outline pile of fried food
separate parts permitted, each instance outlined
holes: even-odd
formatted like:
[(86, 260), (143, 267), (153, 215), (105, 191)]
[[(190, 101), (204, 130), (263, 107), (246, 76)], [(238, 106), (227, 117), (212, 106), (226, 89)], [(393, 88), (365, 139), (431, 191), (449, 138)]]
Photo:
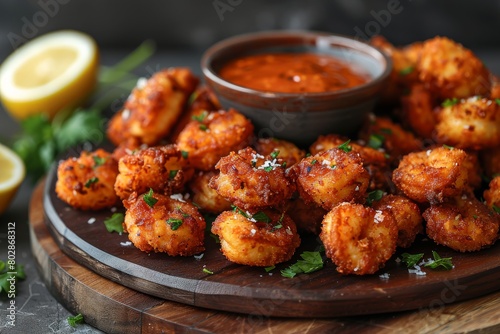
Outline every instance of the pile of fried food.
[(172, 256), (190, 256), (204, 251), (206, 222), (203, 213), (217, 214), (210, 231), (219, 237), (221, 250), (228, 260), (249, 266), (270, 266), (289, 260), (301, 242), (299, 232), (319, 234), (327, 255), (335, 264), (339, 273), (360, 275), (376, 273), (399, 248), (410, 247), (419, 233), (424, 233), (437, 243), (461, 252), (476, 251), (492, 245), (498, 238), (500, 216), (496, 211), (500, 204), (500, 168), (500, 84), (472, 52), (454, 41), (439, 37), (398, 49), (379, 35), (370, 41), (393, 58), (394, 68), (382, 97), (383, 111), (370, 116), (357, 138), (346, 138), (336, 134), (320, 135), (307, 152), (292, 143), (275, 138), (255, 138), (252, 122), (236, 110), (222, 110), (217, 100), (187, 68), (172, 68), (158, 72), (149, 79), (140, 79), (122, 109), (111, 118), (106, 134), (116, 148), (112, 153), (99, 149), (59, 162), (55, 192), (61, 199), (79, 210), (97, 210), (113, 206), (121, 200), (125, 208), (124, 229), (132, 243), (142, 251), (164, 252)]

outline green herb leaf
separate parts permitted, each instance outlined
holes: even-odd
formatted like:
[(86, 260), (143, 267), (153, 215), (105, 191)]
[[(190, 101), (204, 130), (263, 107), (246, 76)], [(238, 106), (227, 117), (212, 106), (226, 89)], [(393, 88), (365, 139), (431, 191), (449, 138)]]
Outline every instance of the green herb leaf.
[(407, 253), (403, 253), (402, 255), (401, 253), (402, 262), (405, 263), (408, 268), (411, 268), (419, 262), (422, 258), (424, 254), (422, 253), (414, 254), (414, 255)]
[(446, 149), (453, 150), (454, 148), (454, 147), (443, 144), (443, 148), (448, 148)]
[(296, 262), (296, 263), (281, 271), (282, 276), (292, 278), (298, 274), (305, 273), (305, 274), (314, 272), (323, 268), (323, 260), (321, 256), (320, 252), (312, 252), (306, 251), (299, 255), (303, 259)]
[(175, 178), (178, 172), (178, 170), (170, 170), (169, 173), (169, 180), (171, 180)]
[(316, 158), (315, 160), (314, 158), (311, 162), (311, 165), (315, 165), (317, 162)]
[(368, 193), (367, 199), (366, 200), (366, 204), (369, 206), (371, 206), (374, 201), (378, 201), (379, 200), (383, 197), (384, 193), (384, 191), (380, 190), (375, 190), (373, 191)]
[(404, 76), (410, 74), (414, 71), (414, 67), (412, 66), (410, 66), (405, 68), (401, 70), (400, 70), (399, 74), (402, 76)]
[(104, 221), (105, 226), (108, 232), (113, 233), (111, 232), (116, 232), (120, 234), (124, 232), (123, 226), (124, 218), (124, 214), (122, 213), (112, 213), (114, 214), (110, 217), (106, 218)]
[(269, 172), (273, 170), (275, 168), (272, 166), (268, 166), (263, 168), (265, 170), (263, 171)]
[(274, 264), (273, 266), (266, 267), (264, 268), (266, 272), (269, 272), (275, 269), (275, 268)]
[(233, 211), (236, 212), (237, 212), (246, 218), (250, 218), (250, 217), (246, 212), (242, 210), (238, 207), (234, 205), (232, 205)]
[(351, 141), (350, 139), (348, 140), (342, 144), (337, 147), (347, 153), (352, 151), (352, 146), (349, 145)]
[(201, 114), (197, 115), (193, 115), (192, 118), (192, 119), (201, 123), (202, 122), (203, 122), (208, 115), (208, 112), (207, 111), (203, 111)]
[(76, 327), (77, 324), (82, 324), (84, 323), (84, 319), (82, 314), (80, 313), (75, 316), (69, 316), (67, 319), (68, 324), (72, 327)]
[[(4, 292), (7, 294), (12, 293), (16, 294), (16, 289), (18, 280), (25, 280), (26, 276), (23, 265), (15, 264), (10, 264), (6, 262), (0, 261), (0, 294)], [(11, 281), (14, 277), (14, 291), (11, 290)]]
[(205, 124), (200, 124), (199, 127), (199, 129), (203, 131), (207, 131), (208, 128), (207, 127)]
[(500, 98), (496, 98), (495, 101), (499, 106), (500, 104)]
[(96, 155), (92, 156), (92, 157), (94, 161), (94, 168), (104, 165), (107, 160), (107, 158), (105, 157), (100, 157)]
[(383, 135), (377, 134), (372, 134), (369, 139), (368, 146), (374, 149), (378, 149), (382, 147), (385, 140), (385, 138)]
[(452, 99), (447, 99), (441, 104), (443, 108), (444, 107), (448, 107), (456, 105), (459, 101), (459, 99), (457, 98), (450, 98)]
[(181, 150), (181, 154), (184, 159), (187, 159), (188, 157), (189, 152), (187, 151), (185, 151)]
[(158, 200), (157, 199), (153, 197), (153, 190), (151, 187), (148, 192), (143, 196), (143, 200), (145, 201), (148, 206), (152, 207), (156, 204)]
[(170, 218), (165, 222), (169, 225), (170, 225), (171, 230), (174, 231), (178, 229), (183, 223), (183, 220), (178, 218)]
[(271, 152), (270, 156), (272, 159), (276, 159), (278, 156), (280, 152), (279, 150), (273, 150), (275, 151)]
[(258, 222), (270, 223), (271, 222), (271, 218), (265, 213), (262, 211), (260, 211), (253, 215), (252, 214), (252, 218), (256, 220)]
[(203, 272), (208, 274), (212, 275), (215, 273), (206, 268), (203, 268)]
[(94, 177), (90, 178), (90, 179), (86, 181), (85, 186), (86, 188), (90, 188), (92, 184), (96, 183), (100, 180), (96, 177)]
[(446, 270), (451, 270), (453, 267), (452, 259), (451, 257), (447, 258), (441, 258), (437, 252), (433, 251), (432, 252), (434, 260), (434, 261), (425, 264), (425, 267), (429, 267), (433, 269), (440, 267), (442, 267)]

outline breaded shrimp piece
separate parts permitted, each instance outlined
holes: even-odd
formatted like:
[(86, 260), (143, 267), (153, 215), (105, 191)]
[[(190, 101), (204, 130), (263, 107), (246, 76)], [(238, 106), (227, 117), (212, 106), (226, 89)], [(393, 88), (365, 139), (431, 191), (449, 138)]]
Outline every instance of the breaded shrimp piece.
[(324, 245), (326, 254), (337, 266), (337, 272), (344, 274), (366, 275), (374, 273), (384, 266), (387, 261), (395, 252), (398, 235), (397, 223), (390, 212), (373, 209), (360, 204), (348, 203), (341, 203), (330, 211), (324, 218), (320, 237)]
[(268, 210), (263, 211), (253, 214), (237, 210), (235, 211), (226, 211), (220, 214), (213, 223), (211, 232), (219, 236), (222, 252), (229, 261), (244, 265), (265, 267), (275, 265), (282, 262), (288, 261), (293, 255), (300, 242), (300, 238), (293, 221), (284, 213)]
[(376, 210), (388, 211), (391, 212), (395, 219), (398, 229), (397, 247), (407, 248), (412, 245), (417, 235), (423, 232), (422, 217), (419, 207), (409, 199), (403, 196), (397, 195), (389, 195), (391, 194), (383, 196), (380, 200), (372, 202), (372, 208)]
[(279, 158), (279, 154), (272, 154), (266, 157), (259, 154), (249, 147), (237, 152), (232, 152), (227, 156), (220, 159), (216, 166), (220, 172), (218, 176), (213, 177), (210, 182), (210, 187), (216, 190), (218, 194), (237, 206), (246, 210), (258, 208), (273, 207), (277, 207), (283, 204), (290, 199), (295, 190), (295, 184), (286, 174), (286, 170), (284, 166), (284, 162)]
[(55, 189), (58, 197), (65, 202), (75, 208), (83, 210), (97, 210), (113, 206), (117, 203), (118, 199), (113, 187), (118, 173), (118, 166), (116, 161), (112, 158), (111, 154), (102, 149), (98, 149), (93, 152), (83, 151), (79, 157), (72, 157), (60, 162), (57, 171), (57, 179)]
[(133, 153), (142, 149), (147, 149), (148, 145), (140, 143), (139, 139), (135, 138), (130, 138), (126, 139), (117, 146), (115, 148), (113, 152), (112, 153), (113, 158), (117, 161), (118, 161), (124, 156), (133, 154)]
[(205, 221), (195, 206), (187, 202), (174, 199), (168, 196), (150, 192), (138, 196), (137, 193), (133, 193), (124, 203), (126, 211), (124, 223), (125, 231), (128, 232), (128, 238), (136, 247), (145, 252), (164, 252), (171, 256), (190, 256), (204, 251), (204, 236), (206, 225)]
[(394, 163), (398, 161), (404, 155), (421, 150), (424, 144), (412, 133), (402, 128), (402, 126), (394, 122), (390, 119), (386, 117), (376, 117), (372, 114), (369, 120), (364, 127), (359, 133), (359, 138), (367, 143), (375, 137), (381, 142), (381, 146), (389, 156), (389, 160)]
[(490, 75), (492, 84), (491, 88), (490, 97), (492, 100), (499, 99), (500, 97), (500, 78), (496, 76), (492, 75)]
[(483, 196), (485, 200), (486, 205), (492, 210), (500, 214), (500, 176), (496, 176), (489, 182), (488, 187), (483, 193)]
[(215, 171), (200, 171), (195, 174), (189, 183), (188, 187), (193, 195), (192, 201), (198, 205), (202, 211), (213, 213), (219, 213), (231, 209), (231, 203), (221, 196), (213, 189), (209, 185), (211, 178), (218, 176), (219, 172), (214, 170)]
[(295, 223), (298, 230), (303, 232), (310, 233), (315, 235), (319, 235), (321, 228), (321, 224), (324, 217), (328, 211), (319, 206), (314, 203), (306, 204), (300, 196), (289, 201), (286, 206), (286, 212)]
[[(355, 152), (359, 154), (363, 163), (363, 167), (370, 173), (370, 181), (369, 190), (384, 189), (389, 189), (390, 176), (391, 172), (389, 168), (389, 162), (384, 152), (377, 147), (377, 149), (354, 142), (350, 141), (348, 145), (352, 148), (352, 152)], [(317, 140), (310, 146), (309, 150), (312, 155), (331, 149), (337, 148), (348, 141), (349, 139), (343, 136), (335, 134), (320, 135)], [(375, 143), (367, 143), (377, 146), (381, 143), (378, 136)]]
[(116, 145), (129, 138), (138, 138), (140, 142), (149, 145), (156, 145), (167, 136), (177, 121), (189, 97), (198, 84), (199, 79), (193, 75), (188, 68), (170, 68), (156, 73), (148, 80), (141, 78), (124, 105), (123, 109), (112, 117), (108, 126), (107, 133), (109, 139)]
[(169, 195), (180, 191), (191, 175), (190, 171), (183, 169), (187, 163), (175, 145), (167, 145), (165, 146), (151, 147), (137, 151), (130, 155), (126, 155), (120, 159), (118, 167), (119, 171), (114, 187), (117, 195), (123, 200), (128, 198), (131, 193), (135, 192), (141, 194), (152, 188), (155, 192)]
[(233, 109), (227, 111), (221, 111), (209, 113), (203, 113), (186, 125), (177, 138), (176, 142), (180, 150), (187, 152), (190, 165), (195, 168), (201, 170), (212, 170), (220, 158), (227, 155), (232, 151), (236, 151), (245, 147), (249, 144), (253, 135), (254, 126), (245, 116)]
[(393, 172), (393, 183), (408, 197), (417, 202), (423, 203), (427, 202), (434, 203), (442, 202), (447, 198), (460, 195), (467, 188), (468, 174), (468, 169), (463, 165), (468, 156), (463, 150), (443, 147), (434, 148), (426, 151), (411, 153), (403, 157), (398, 167)]
[(472, 51), (453, 41), (445, 37), (438, 36), (424, 42), (418, 63), (419, 79), (434, 93), (441, 99), (454, 98), (465, 98), (476, 95), (487, 95), (490, 93), (491, 85), (489, 72), (481, 60), (476, 57)]
[(463, 149), (481, 150), (487, 148), (495, 147), (500, 145), (500, 105), (494, 101), (486, 98), (472, 97), (467, 99), (458, 101), (454, 104), (441, 108), (438, 113), (438, 122), (436, 126), (436, 133), (435, 138), (437, 142)]
[(485, 205), (476, 199), (473, 194), (464, 194), (459, 196), (455, 197), (444, 203), (433, 205), (424, 211), (423, 216), (426, 221), (426, 231), (428, 236), (438, 244), (444, 245), (461, 252), (477, 251), (490, 246), (498, 239), (499, 222), (500, 216), (494, 213)]
[(370, 175), (363, 166), (363, 162), (359, 154), (352, 152), (347, 153), (341, 149), (335, 148), (317, 154), (306, 158), (291, 168), (293, 173), (297, 175), (297, 188), (301, 196), (306, 203), (315, 203), (326, 210), (330, 210), (336, 205), (342, 202), (353, 201), (364, 201), (364, 197), (370, 181)]
[(254, 145), (256, 152), (262, 155), (266, 156), (270, 154), (274, 151), (279, 151), (279, 157), (286, 162), (286, 166), (290, 167), (298, 162), (304, 158), (306, 154), (305, 151), (299, 148), (294, 144), (288, 141), (275, 138), (259, 138)]
[(432, 94), (421, 84), (415, 84), (410, 88), (410, 92), (408, 95), (402, 96), (401, 100), (402, 108), (402, 116), (403, 122), (407, 124), (417, 135), (423, 138), (432, 138), (437, 119), (434, 109), (436, 104)]

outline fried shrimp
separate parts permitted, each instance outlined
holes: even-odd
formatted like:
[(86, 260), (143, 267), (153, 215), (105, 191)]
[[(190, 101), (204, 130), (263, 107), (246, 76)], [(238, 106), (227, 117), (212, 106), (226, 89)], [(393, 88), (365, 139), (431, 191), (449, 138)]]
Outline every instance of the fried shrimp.
[(353, 152), (347, 153), (341, 149), (334, 148), (303, 159), (301, 162), (292, 167), (292, 171), (297, 175), (297, 188), (301, 196), (306, 203), (315, 203), (326, 210), (330, 210), (339, 203), (350, 201), (364, 201), (364, 197), (370, 181), (370, 175), (363, 166), (363, 162), (359, 154)]
[(486, 205), (492, 210), (498, 213), (500, 213), (500, 176), (496, 176), (498, 177), (495, 177), (489, 182), (488, 187), (483, 193), (483, 196), (485, 200)]
[(321, 225), (323, 218), (327, 211), (321, 207), (313, 203), (306, 204), (300, 196), (289, 201), (286, 206), (286, 212), (295, 223), (298, 230), (303, 232), (310, 233), (318, 236), (321, 230)]
[(445, 37), (436, 37), (426, 41), (423, 44), (418, 63), (419, 78), (429, 89), (437, 94), (441, 99), (454, 98), (465, 98), (476, 95), (488, 95), (491, 87), (489, 72), (481, 60), (476, 57), (470, 50), (455, 42)]
[(471, 194), (463, 194), (463, 195), (455, 197), (444, 203), (432, 205), (424, 211), (423, 216), (426, 221), (426, 229), (427, 235), (437, 243), (461, 252), (476, 251), (492, 245), (498, 239), (499, 222), (500, 216), (494, 213), (485, 205), (479, 201)]
[(177, 121), (190, 95), (195, 89), (199, 81), (188, 68), (170, 68), (156, 73), (148, 80), (141, 78), (125, 103), (123, 109), (112, 117), (108, 126), (107, 135), (111, 142), (117, 145), (129, 138), (138, 138), (142, 144), (157, 145), (161, 139), (166, 137)]
[(212, 177), (216, 177), (219, 173), (218, 171), (200, 171), (195, 174), (191, 181), (189, 182), (188, 187), (193, 195), (192, 201), (198, 205), (202, 211), (218, 214), (231, 208), (231, 204), (208, 185)]
[(395, 252), (398, 235), (397, 223), (390, 212), (373, 209), (360, 204), (348, 203), (341, 203), (330, 211), (324, 218), (320, 237), (324, 245), (326, 254), (337, 266), (337, 271), (343, 274), (352, 274), (359, 275), (372, 274), (384, 266), (387, 261)]
[(443, 202), (446, 198), (460, 195), (466, 189), (468, 178), (468, 170), (463, 164), (467, 158), (467, 154), (463, 150), (443, 147), (439, 147), (434, 149), (409, 154), (403, 157), (397, 169), (393, 170), (393, 181), (398, 188), (408, 197), (417, 202), (423, 203), (427, 202), (434, 203)]
[(407, 248), (411, 246), (418, 234), (423, 232), (422, 217), (419, 207), (413, 202), (404, 196), (394, 195), (386, 195), (379, 200), (372, 203), (372, 208), (376, 210), (389, 211), (394, 217), (397, 224), (398, 232), (397, 245), (398, 247)]
[(98, 149), (93, 152), (83, 151), (78, 158), (74, 157), (60, 162), (57, 171), (57, 180), (55, 188), (58, 197), (65, 202), (75, 208), (83, 210), (97, 210), (116, 205), (118, 198), (113, 188), (118, 172), (117, 162), (110, 156), (112, 155), (102, 149)]
[(220, 172), (218, 176), (212, 178), (209, 186), (216, 190), (218, 194), (237, 206), (248, 210), (254, 208), (277, 207), (283, 204), (291, 197), (295, 190), (295, 183), (287, 176), (283, 161), (279, 157), (279, 153), (273, 153), (266, 157), (257, 153), (252, 149), (248, 147), (237, 152), (232, 152), (227, 156), (220, 159), (216, 166)]
[(490, 95), (490, 98), (494, 100), (500, 98), (500, 78), (496, 76), (492, 76), (492, 83)]
[(180, 191), (191, 175), (189, 170), (184, 170), (186, 163), (180, 152), (175, 145), (166, 145), (168, 146), (150, 147), (125, 156), (120, 159), (118, 167), (119, 171), (114, 187), (117, 195), (123, 200), (128, 198), (131, 193), (136, 192), (140, 194), (144, 193), (151, 188), (156, 192), (169, 195)]
[(412, 86), (408, 95), (402, 96), (401, 100), (402, 108), (402, 119), (417, 135), (423, 138), (432, 138), (437, 119), (434, 109), (435, 105), (435, 101), (430, 92), (421, 84), (416, 84)]
[(124, 225), (129, 239), (136, 247), (145, 252), (164, 252), (172, 256), (190, 256), (204, 251), (204, 236), (206, 225), (205, 221), (195, 206), (187, 202), (178, 200), (165, 195), (153, 193), (154, 194), (147, 193), (139, 196), (134, 192), (124, 203), (126, 210)]
[[(380, 150), (353, 142), (349, 142), (349, 145), (353, 152), (358, 153), (362, 160), (364, 168), (369, 172), (370, 180), (369, 190), (384, 189), (389, 189), (390, 172), (388, 160), (384, 152)], [(336, 148), (347, 142), (348, 138), (334, 134), (327, 135), (322, 135), (310, 146), (309, 150), (312, 155), (331, 149)], [(378, 145), (381, 144), (380, 137), (377, 137), (368, 143), (378, 148)]]
[(443, 107), (438, 113), (438, 122), (436, 126), (436, 134), (435, 138), (437, 142), (449, 145), (463, 149), (468, 149), (479, 150), (487, 148), (495, 147), (500, 145), (500, 105), (494, 101), (486, 98), (472, 97), (467, 99), (459, 101), (455, 104)]
[(293, 221), (284, 213), (267, 210), (252, 214), (237, 210), (235, 211), (226, 211), (220, 214), (213, 223), (211, 232), (219, 236), (222, 252), (229, 261), (245, 265), (254, 266), (271, 266), (283, 262), (288, 261), (293, 255), (300, 242), (300, 238)]
[(187, 152), (190, 165), (195, 168), (201, 170), (212, 170), (220, 158), (227, 155), (232, 151), (244, 148), (250, 143), (254, 128), (252, 123), (244, 116), (232, 108), (228, 111), (221, 111), (209, 113), (203, 113), (186, 125), (179, 135), (176, 142), (180, 150)]
[(305, 157), (306, 153), (300, 149), (294, 144), (288, 141), (275, 138), (259, 138), (254, 145), (256, 151), (260, 154), (266, 156), (270, 154), (275, 151), (279, 152), (279, 157), (286, 162), (286, 166), (290, 167), (298, 162)]

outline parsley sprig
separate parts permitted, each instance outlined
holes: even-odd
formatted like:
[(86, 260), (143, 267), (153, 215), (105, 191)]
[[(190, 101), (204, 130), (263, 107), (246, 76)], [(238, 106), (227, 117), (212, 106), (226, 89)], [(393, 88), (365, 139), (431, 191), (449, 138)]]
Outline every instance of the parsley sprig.
[(79, 324), (83, 324), (84, 323), (84, 319), (82, 314), (80, 313), (75, 316), (69, 316), (67, 319), (68, 324), (72, 327), (76, 327), (78, 323)]
[[(423, 263), (425, 267), (433, 269), (439, 268), (441, 267), (446, 270), (451, 270), (454, 266), (452, 262), (452, 257), (442, 258), (436, 251), (432, 251), (433, 258), (429, 261)], [(412, 254), (406, 253), (401, 254), (402, 262), (405, 263), (408, 268), (411, 268), (419, 264), (423, 257), (425, 253)]]
[(14, 286), (18, 286), (17, 285), (18, 280), (25, 280), (26, 276), (23, 265), (16, 264), (0, 261), (0, 295), (3, 291), (7, 294), (11, 293), (10, 287), (11, 289), (11, 281), (13, 276), (15, 280)]
[(124, 218), (124, 214), (122, 213), (115, 213), (110, 217), (106, 218), (104, 221), (105, 226), (108, 232), (116, 232), (120, 234), (124, 232), (123, 226)]
[(284, 277), (292, 278), (299, 274), (303, 273), (306, 274), (314, 272), (322, 269), (324, 264), (323, 260), (319, 251), (312, 252), (306, 251), (299, 255), (302, 259), (297, 261), (296, 263), (291, 265), (287, 268), (281, 271), (281, 275)]

